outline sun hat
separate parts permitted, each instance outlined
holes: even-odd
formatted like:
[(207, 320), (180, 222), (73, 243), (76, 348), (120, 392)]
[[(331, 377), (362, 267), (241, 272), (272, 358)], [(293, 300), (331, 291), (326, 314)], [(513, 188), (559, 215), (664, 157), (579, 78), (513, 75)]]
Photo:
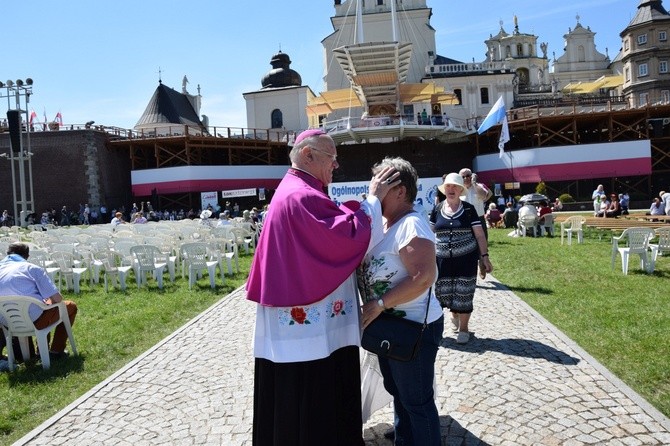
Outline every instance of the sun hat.
[(204, 209), (200, 215), (200, 219), (207, 219), (211, 217), (212, 213), (212, 211), (208, 209), (205, 210)]
[(443, 184), (439, 185), (438, 188), (439, 191), (446, 195), (445, 189), (445, 185), (449, 184), (456, 185), (461, 187), (461, 189), (465, 189), (463, 178), (457, 173), (452, 172), (447, 175), (444, 180)]

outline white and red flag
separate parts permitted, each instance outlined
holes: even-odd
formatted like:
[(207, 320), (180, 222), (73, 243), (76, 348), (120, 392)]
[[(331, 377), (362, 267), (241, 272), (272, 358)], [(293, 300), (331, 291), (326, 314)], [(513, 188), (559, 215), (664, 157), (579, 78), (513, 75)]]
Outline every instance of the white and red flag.
[(63, 125), (63, 121), (61, 112), (60, 111), (56, 114), (55, 121), (62, 127)]

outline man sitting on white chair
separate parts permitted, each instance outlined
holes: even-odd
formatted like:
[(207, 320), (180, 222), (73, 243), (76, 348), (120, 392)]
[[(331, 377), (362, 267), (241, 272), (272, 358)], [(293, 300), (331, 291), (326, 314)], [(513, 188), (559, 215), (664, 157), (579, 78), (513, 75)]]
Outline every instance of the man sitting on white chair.
[(518, 221), (517, 225), (518, 227), (519, 235), (524, 235), (521, 231), (533, 230), (533, 235), (535, 235), (534, 225), (522, 227), (520, 223), (527, 218), (534, 217), (537, 222), (537, 209), (532, 203), (528, 202), (518, 210)]
[[(29, 246), (24, 243), (14, 242), (9, 245), (6, 257), (0, 261), (0, 295), (18, 295), (29, 296), (48, 304), (57, 303), (63, 300), (62, 296), (44, 269), (27, 261), (29, 254)], [(44, 311), (32, 304), (30, 310), (31, 318), (36, 328), (41, 329), (47, 327), (59, 318), (58, 308), (54, 308)], [(67, 333), (63, 325), (59, 324), (55, 330), (49, 353), (52, 359), (60, 359), (69, 356), (64, 347), (68, 338)], [(66, 300), (65, 303), (70, 323), (72, 326), (78, 310), (76, 304), (72, 301)]]

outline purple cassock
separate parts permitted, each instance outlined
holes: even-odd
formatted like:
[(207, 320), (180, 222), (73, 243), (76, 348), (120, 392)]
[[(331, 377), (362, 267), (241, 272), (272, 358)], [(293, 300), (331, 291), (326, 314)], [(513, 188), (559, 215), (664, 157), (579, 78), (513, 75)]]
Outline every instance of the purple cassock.
[(319, 301), (332, 292), (347, 279), (360, 263), (367, 250), (371, 235), (370, 220), (357, 202), (348, 202), (338, 207), (323, 191), (324, 184), (311, 175), (298, 169), (290, 168), (278, 187), (264, 222), (247, 284), (247, 298), (264, 306), (283, 307), (312, 304)]

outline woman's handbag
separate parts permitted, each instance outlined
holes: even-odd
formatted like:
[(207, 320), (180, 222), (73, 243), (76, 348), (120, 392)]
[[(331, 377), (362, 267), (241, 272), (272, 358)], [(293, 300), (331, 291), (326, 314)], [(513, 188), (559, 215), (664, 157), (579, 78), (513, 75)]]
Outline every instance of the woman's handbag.
[(395, 360), (406, 362), (414, 359), (418, 351), (422, 335), (427, 325), (427, 319), (432, 287), (429, 291), (424, 322), (420, 323), (398, 317), (386, 312), (382, 312), (377, 318), (364, 329), (361, 341), (361, 346), (366, 350), (375, 354), (380, 357), (384, 357)]

